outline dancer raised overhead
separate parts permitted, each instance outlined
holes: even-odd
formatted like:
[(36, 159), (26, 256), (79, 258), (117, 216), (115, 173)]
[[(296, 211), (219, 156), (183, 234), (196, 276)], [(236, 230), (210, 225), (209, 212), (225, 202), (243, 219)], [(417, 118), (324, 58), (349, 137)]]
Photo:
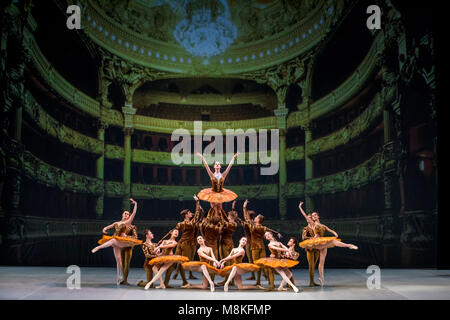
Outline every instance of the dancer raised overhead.
[(224, 209), (222, 209), (222, 203), (231, 201), (237, 198), (237, 194), (227, 189), (223, 188), (226, 177), (227, 177), (236, 158), (239, 154), (239, 151), (233, 157), (225, 171), (222, 174), (221, 170), (221, 166), (220, 162), (215, 161), (214, 166), (214, 172), (212, 172), (210, 168), (202, 154), (198, 153), (196, 154), (201, 157), (204, 165), (209, 176), (211, 180), (212, 187), (205, 189), (201, 190), (197, 195), (200, 200), (203, 200), (211, 203), (211, 207), (210, 211), (214, 210), (216, 215), (220, 218), (220, 211)]
[[(99, 245), (91, 250), (92, 253), (96, 253), (98, 250), (103, 249), (109, 247), (113, 247), (113, 250), (116, 261), (117, 269), (117, 284), (119, 285), (122, 280), (121, 274), (123, 274), (122, 257), (121, 249), (123, 248), (132, 247), (136, 245), (142, 244), (142, 240), (138, 240), (132, 236), (128, 236), (127, 233), (131, 227), (135, 216), (137, 211), (137, 202), (130, 198), (131, 202), (134, 206), (132, 214), (130, 215), (129, 211), (124, 211), (122, 214), (122, 220), (113, 223), (103, 228), (103, 232), (105, 235), (98, 241)], [(112, 236), (107, 236), (107, 231), (112, 228), (116, 229)]]
[(200, 261), (191, 261), (183, 263), (182, 266), (184, 270), (187, 270), (200, 273), (202, 274), (202, 285), (193, 285), (188, 283), (188, 284), (182, 288), (197, 288), (206, 289), (210, 284), (210, 290), (213, 292), (215, 289), (214, 283), (211, 276), (221, 273), (218, 268), (221, 264), (217, 260), (212, 248), (207, 246), (203, 237), (198, 235), (197, 242), (200, 246), (197, 251)]
[[(242, 275), (250, 272), (254, 272), (260, 269), (260, 267), (252, 263), (241, 263), (245, 255), (245, 247), (247, 244), (247, 237), (242, 237), (239, 242), (239, 246), (237, 248), (233, 248), (228, 256), (224, 258), (220, 261), (220, 275), (226, 279), (224, 286), (224, 291), (228, 291), (228, 287), (230, 283), (234, 279), (238, 289), (240, 290), (251, 289), (264, 289), (261, 285), (250, 285), (244, 286), (242, 283)], [(224, 267), (229, 262), (233, 263), (228, 266)]]
[[(352, 244), (343, 243), (339, 238), (338, 240), (338, 234), (333, 230), (332, 230), (325, 225), (320, 223), (319, 215), (317, 212), (313, 212), (310, 216), (306, 214), (302, 207), (303, 203), (304, 202), (300, 202), (299, 207), (302, 214), (305, 218), (309, 224), (313, 224), (315, 236), (313, 238), (303, 241), (299, 244), (300, 247), (310, 249), (315, 249), (319, 250), (320, 256), (319, 266), (318, 267), (320, 275), (320, 280), (322, 287), (324, 284), (324, 265), (327, 253), (327, 248), (337, 247), (341, 247), (348, 248), (357, 251), (358, 247)], [(335, 237), (323, 237), (326, 231), (332, 233)]]

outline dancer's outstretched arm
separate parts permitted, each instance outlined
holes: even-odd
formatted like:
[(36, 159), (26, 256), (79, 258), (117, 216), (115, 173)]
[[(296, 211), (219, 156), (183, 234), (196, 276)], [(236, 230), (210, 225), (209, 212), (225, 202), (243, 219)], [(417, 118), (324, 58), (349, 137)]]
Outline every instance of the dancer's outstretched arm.
[(239, 152), (235, 154), (231, 160), (227, 168), (222, 175), (224, 179), (226, 178), (230, 170), (233, 165), (234, 161), (239, 154)]
[(338, 237), (338, 234), (333, 230), (324, 225), (323, 225), (326, 229), (327, 231), (331, 233), (336, 237)]
[(177, 242), (175, 241), (168, 241), (170, 242), (166, 242), (166, 244), (160, 244), (157, 248), (156, 246), (155, 250), (158, 249), (173, 248), (177, 246)]
[(211, 179), (212, 178), (214, 177), (213, 173), (210, 168), (203, 155), (199, 153), (196, 154), (202, 158), (202, 161), (207, 171), (208, 175), (209, 175)]
[[(204, 252), (203, 254), (203, 251), (199, 249), (197, 252), (198, 252), (199, 257), (201, 257), (207, 260), (211, 261), (215, 264), (218, 264), (219, 263), (216, 259), (213, 252), (212, 253), (212, 257), (209, 257), (211, 256), (205, 254)], [(213, 250), (210, 247), (211, 251)]]
[(111, 229), (112, 228), (113, 228), (116, 223), (115, 221), (114, 223), (103, 228), (103, 230), (102, 230), (104, 234), (107, 234), (107, 230)]
[(224, 258), (220, 261), (220, 264), (223, 264), (230, 260), (232, 260), (239, 257), (244, 255), (245, 254), (245, 250), (242, 251), (237, 253), (233, 253), (233, 249), (228, 256)]
[(247, 206), (248, 202), (249, 202), (247, 198), (244, 202), (243, 206), (244, 218), (247, 223), (253, 224), (253, 222), (250, 218), (248, 213)]
[(200, 202), (199, 198), (195, 195), (194, 194), (194, 199), (196, 202), (196, 207), (194, 216), (192, 221), (195, 223), (197, 223), (199, 221), (200, 217), (200, 213), (201, 209)]
[(304, 216), (308, 223), (313, 223), (313, 222), (308, 216), (302, 207), (303, 203), (304, 204), (303, 200), (301, 203), (300, 201), (299, 208), (300, 210), (303, 216)]
[(134, 219), (135, 216), (137, 211), (137, 202), (131, 198), (130, 199), (130, 200), (134, 205), (133, 211), (130, 217), (125, 222), (125, 224), (130, 225)]
[(289, 251), (289, 249), (285, 247), (283, 248), (284, 247), (279, 247), (271, 244), (269, 243), (268, 247), (274, 250), (278, 251), (285, 252)]

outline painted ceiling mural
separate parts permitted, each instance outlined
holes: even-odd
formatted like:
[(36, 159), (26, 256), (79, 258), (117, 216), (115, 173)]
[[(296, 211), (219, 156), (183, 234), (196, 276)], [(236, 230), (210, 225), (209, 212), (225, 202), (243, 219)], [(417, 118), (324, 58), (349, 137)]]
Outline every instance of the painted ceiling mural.
[(255, 70), (289, 60), (315, 46), (329, 30), (344, 6), (345, 0), (326, 1), (322, 0), (249, 0), (245, 1), (225, 0), (81, 0), (87, 20), (85, 31), (98, 44), (115, 54), (132, 61), (166, 71), (181, 73), (192, 73), (192, 68), (200, 66), (209, 71), (219, 69), (218, 73), (234, 73)]

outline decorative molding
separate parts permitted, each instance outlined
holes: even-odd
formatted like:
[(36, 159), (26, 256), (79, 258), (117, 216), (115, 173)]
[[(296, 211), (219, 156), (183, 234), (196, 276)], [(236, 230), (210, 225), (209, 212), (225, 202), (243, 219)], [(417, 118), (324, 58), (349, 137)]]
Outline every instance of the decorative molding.
[(366, 109), (354, 120), (346, 126), (331, 134), (312, 141), (307, 144), (308, 156), (313, 156), (346, 144), (350, 141), (357, 138), (373, 125), (375, 120), (382, 117), (384, 107), (382, 99), (380, 94), (377, 94)]
[(315, 178), (306, 182), (306, 188), (305, 193), (309, 196), (324, 194), (332, 194), (338, 192), (344, 192), (353, 189), (357, 189), (372, 182), (383, 179), (383, 159), (381, 153), (376, 153), (373, 157), (360, 165), (351, 169), (331, 175), (319, 178)]
[(25, 111), (29, 114), (31, 119), (34, 120), (37, 125), (49, 135), (57, 139), (62, 143), (66, 143), (76, 148), (96, 154), (103, 154), (103, 143), (99, 140), (82, 134), (62, 124), (51, 116), (39, 105), (30, 92), (27, 91), (25, 95)]
[(103, 192), (103, 181), (99, 179), (85, 176), (51, 166), (38, 158), (28, 151), (24, 151), (23, 156), (23, 174), (36, 181), (48, 187), (56, 187), (63, 191), (67, 191), (91, 194), (94, 195), (101, 195)]

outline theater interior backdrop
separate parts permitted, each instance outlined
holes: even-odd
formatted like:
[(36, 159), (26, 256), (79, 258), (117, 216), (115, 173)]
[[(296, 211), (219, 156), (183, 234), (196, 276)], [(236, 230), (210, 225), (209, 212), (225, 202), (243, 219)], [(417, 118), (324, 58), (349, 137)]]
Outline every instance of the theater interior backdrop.
[[(149, 226), (158, 239), (180, 220), (180, 210), (194, 207), (193, 194), (210, 185), (202, 165), (173, 165), (170, 152), (176, 142), (171, 142), (171, 133), (178, 128), (192, 129), (194, 120), (203, 121), (203, 129), (280, 129), (280, 167), (277, 175), (260, 176), (260, 165), (234, 165), (225, 185), (239, 195), (237, 206), (242, 218), (242, 200), (250, 199), (249, 207), (265, 215), (268, 226), (282, 231), (285, 242), (291, 236), (298, 236), (305, 223), (298, 210), (298, 202), (305, 199), (307, 211), (318, 210), (324, 223), (336, 230), (341, 238), (360, 247), (358, 252), (342, 249), (330, 250), (327, 262), (328, 267), (365, 267), (374, 264), (384, 267), (436, 267), (437, 193), (437, 149), (434, 52), (434, 42), (430, 14), (425, 7), (410, 7), (406, 1), (292, 0), (205, 1), (133, 0), (78, 0), (82, 10), (82, 30), (69, 30), (66, 26), (68, 1), (1, 1), (1, 107), (0, 182), (1, 204), (0, 260), (2, 265), (81, 266), (115, 266), (113, 254), (107, 250), (91, 254), (104, 226), (120, 219), (122, 210), (130, 208), (129, 197), (136, 198), (139, 206), (135, 222), (140, 233)], [(382, 10), (382, 30), (371, 30), (366, 27), (367, 6), (377, 4)], [(142, 251), (135, 248), (131, 265), (140, 268), (143, 262)], [(211, 29), (207, 18), (216, 22), (216, 30)], [(243, 234), (238, 228), (236, 240)]]

